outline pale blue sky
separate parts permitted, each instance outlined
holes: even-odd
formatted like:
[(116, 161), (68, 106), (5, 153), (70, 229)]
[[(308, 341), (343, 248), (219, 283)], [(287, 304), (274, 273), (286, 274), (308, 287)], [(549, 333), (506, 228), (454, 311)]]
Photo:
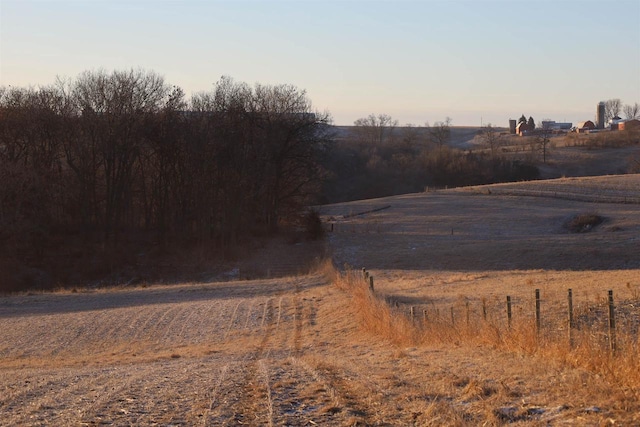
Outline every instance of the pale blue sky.
[(451, 117), (454, 125), (508, 124), (507, 119), (531, 114), (538, 122), (544, 118), (575, 122), (594, 118), (597, 101), (618, 97), (625, 103), (640, 102), (640, 0), (603, 1), (571, 0), (485, 1), (353, 1), (188, 1), (136, 0), (124, 1), (0, 0), (0, 85), (25, 86), (50, 84), (59, 76), (74, 77), (84, 70), (144, 68), (162, 74), (167, 82), (182, 87), (188, 94), (210, 89), (223, 74), (248, 83), (290, 83), (306, 90), (316, 109), (330, 111), (336, 124), (349, 125), (356, 119), (372, 113), (387, 113), (401, 122), (421, 125)]

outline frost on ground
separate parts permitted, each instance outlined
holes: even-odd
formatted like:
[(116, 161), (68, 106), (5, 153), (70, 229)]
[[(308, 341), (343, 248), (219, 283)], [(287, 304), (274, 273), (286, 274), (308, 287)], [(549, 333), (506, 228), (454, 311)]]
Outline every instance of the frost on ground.
[[(570, 391), (577, 383), (605, 387), (589, 374), (550, 366), (539, 372), (540, 363), (485, 349), (443, 348), (398, 348), (360, 330), (348, 295), (326, 282), (321, 275), (278, 280), (35, 295), (5, 297), (0, 301), (1, 361), (0, 366), (0, 418), (2, 425), (390, 425), (476, 424), (489, 420), (551, 421), (557, 419), (599, 422), (616, 411), (614, 403), (607, 406)], [(599, 411), (584, 411), (597, 405)]]
[[(573, 425), (640, 424), (638, 397), (607, 383), (601, 375), (522, 352), (507, 352), (484, 346), (461, 343), (400, 347), (362, 328), (352, 296), (319, 274), (277, 279), (8, 296), (0, 298), (0, 424), (9, 426), (64, 425), (197, 425), (205, 426), (270, 425)], [(637, 247), (639, 205), (621, 202), (599, 203), (564, 198), (491, 193), (432, 193), (330, 206), (322, 213), (339, 219), (329, 237), (336, 263), (370, 270), (376, 278), (376, 294), (405, 303), (449, 306), (470, 296), (503, 299), (505, 293), (527, 296), (535, 286), (543, 289), (545, 315), (555, 301), (564, 302), (566, 287), (573, 287), (578, 303), (601, 299), (600, 290), (613, 286), (618, 297), (637, 300), (639, 258)], [(572, 214), (596, 211), (608, 220), (593, 233), (571, 234), (562, 231), (563, 221)], [(341, 220), (348, 214), (388, 205), (390, 209)]]

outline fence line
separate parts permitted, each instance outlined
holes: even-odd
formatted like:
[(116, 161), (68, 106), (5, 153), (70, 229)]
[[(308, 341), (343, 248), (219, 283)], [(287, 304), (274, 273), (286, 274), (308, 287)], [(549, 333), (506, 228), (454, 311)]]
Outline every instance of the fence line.
[[(619, 328), (613, 290), (607, 292), (606, 308), (597, 303), (587, 304), (577, 319), (576, 315), (572, 289), (567, 289), (566, 315), (555, 316), (552, 314), (544, 318), (544, 300), (539, 289), (535, 289), (531, 309), (533, 316), (531, 325), (539, 339), (548, 339), (555, 336), (562, 340), (562, 331), (566, 329), (565, 338), (570, 349), (576, 347), (576, 330), (583, 330), (589, 333), (581, 335), (606, 342), (610, 351), (614, 354), (620, 350)], [(475, 324), (472, 320), (473, 315), (479, 317), (484, 323), (499, 326), (505, 317), (507, 330), (512, 330), (515, 322), (526, 325), (531, 317), (523, 314), (526, 300), (521, 300), (517, 305), (511, 295), (507, 295), (505, 311), (501, 312), (498, 305), (492, 309), (488, 306), (486, 297), (481, 298), (478, 310), (474, 310), (472, 303), (467, 297), (460, 309), (464, 309), (464, 317), (457, 313), (454, 305), (449, 306), (449, 319), (441, 318), (440, 309), (433, 301), (417, 305), (400, 304), (398, 300), (391, 297), (386, 298), (389, 307), (399, 315), (409, 316), (412, 323), (423, 327), (430, 324), (449, 323), (451, 327), (458, 328), (463, 325), (470, 330)], [(640, 310), (632, 309), (638, 305), (630, 304), (631, 319), (626, 322), (629, 330), (627, 335), (633, 338), (633, 345), (638, 346), (638, 333), (640, 329)], [(363, 268), (362, 273), (363, 280), (369, 287), (370, 294), (375, 295), (373, 277)], [(514, 314), (514, 305), (521, 310)], [(422, 308), (422, 317), (417, 315)]]

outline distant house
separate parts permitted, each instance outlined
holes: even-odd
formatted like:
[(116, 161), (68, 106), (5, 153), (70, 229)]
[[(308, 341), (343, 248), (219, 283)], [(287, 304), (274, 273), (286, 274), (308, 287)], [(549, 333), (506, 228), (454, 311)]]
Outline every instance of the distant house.
[(596, 127), (593, 121), (587, 120), (588, 121), (578, 123), (576, 127), (576, 131), (579, 133), (588, 132), (586, 131), (592, 130), (596, 128)]
[(528, 132), (529, 130), (528, 124), (525, 122), (521, 122), (517, 124), (516, 129), (516, 134), (522, 136)]
[(621, 120), (616, 123), (612, 126), (612, 130), (633, 130), (640, 129), (640, 120), (636, 119), (629, 119), (627, 120)]

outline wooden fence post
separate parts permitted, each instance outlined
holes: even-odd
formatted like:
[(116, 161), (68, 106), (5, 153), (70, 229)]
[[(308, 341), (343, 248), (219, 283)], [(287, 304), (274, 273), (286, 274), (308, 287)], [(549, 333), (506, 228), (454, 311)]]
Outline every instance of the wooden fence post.
[(616, 349), (616, 333), (615, 316), (614, 305), (613, 290), (609, 290), (608, 293), (609, 322), (609, 337), (610, 347), (611, 351), (615, 353)]
[(425, 323), (429, 320), (428, 319), (427, 309), (424, 309), (423, 312), (423, 319)]
[(483, 297), (482, 300), (482, 306), (483, 320), (486, 321), (487, 319), (487, 311), (486, 302), (486, 298)]
[(415, 316), (415, 308), (416, 307), (412, 306), (410, 308), (410, 316), (413, 323)]
[(450, 309), (451, 315), (451, 321), (452, 325), (455, 325), (454, 311), (454, 307), (452, 305)]
[(507, 296), (506, 298), (507, 302), (507, 313), (508, 323), (508, 327), (511, 328), (512, 316), (511, 300), (511, 296)]
[(541, 323), (540, 316), (540, 290), (536, 288), (535, 293), (535, 306), (536, 326), (536, 333), (539, 334), (540, 332), (540, 327)]
[(570, 348), (573, 348), (574, 344), (573, 339), (573, 330), (574, 326), (573, 311), (573, 306), (572, 289), (568, 289), (568, 332), (569, 344)]
[(470, 325), (470, 305), (469, 301), (466, 301), (466, 325), (468, 329)]
[(374, 280), (373, 276), (369, 276), (369, 288), (371, 292), (374, 292)]

